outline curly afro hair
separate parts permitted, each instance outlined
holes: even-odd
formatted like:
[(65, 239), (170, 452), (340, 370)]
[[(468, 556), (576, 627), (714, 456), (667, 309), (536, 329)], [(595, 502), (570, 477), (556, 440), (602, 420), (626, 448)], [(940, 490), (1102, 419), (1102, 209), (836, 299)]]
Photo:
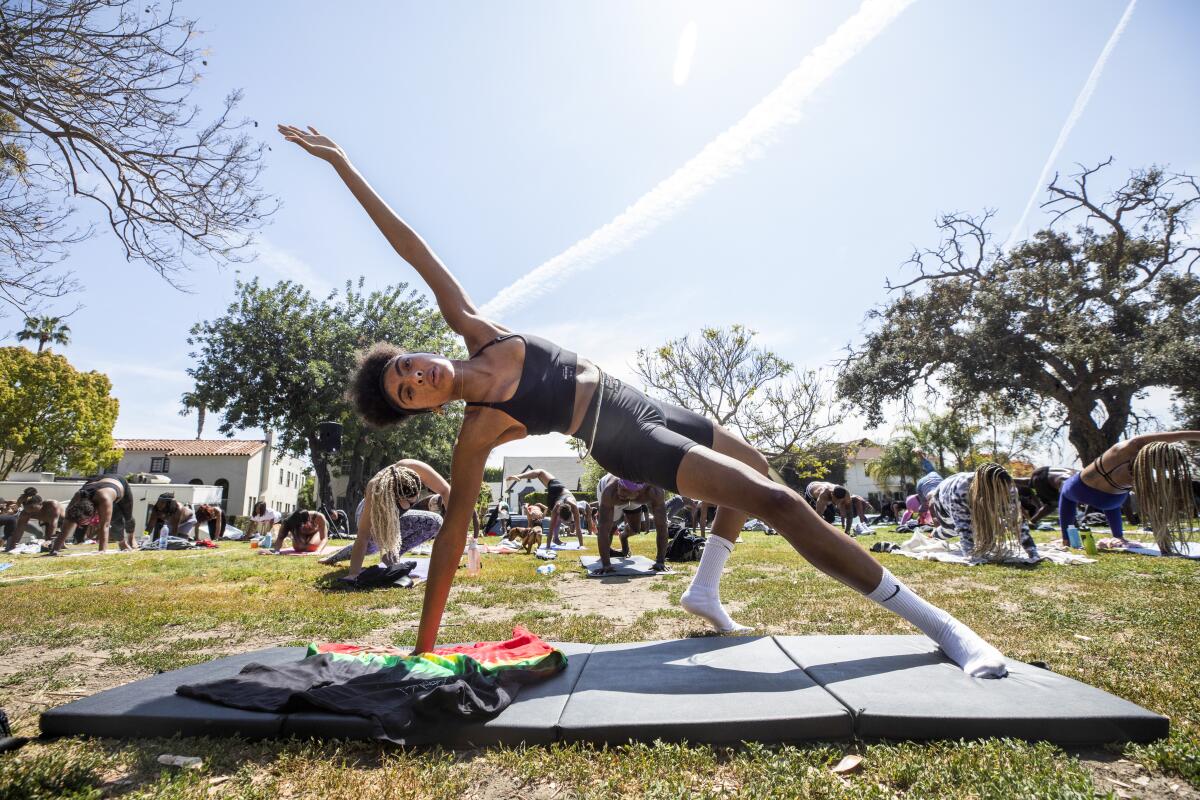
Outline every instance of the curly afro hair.
[(841, 486), (836, 486), (833, 491), (833, 496), (837, 499), (841, 499), (845, 498), (848, 494), (847, 489)]
[(395, 408), (382, 391), (381, 382), (384, 371), (394, 358), (410, 351), (385, 342), (377, 342), (368, 349), (359, 353), (355, 370), (351, 374), (347, 397), (361, 416), (372, 426), (381, 428), (395, 425), (414, 415), (429, 412), (435, 409), (416, 409), (406, 411)]

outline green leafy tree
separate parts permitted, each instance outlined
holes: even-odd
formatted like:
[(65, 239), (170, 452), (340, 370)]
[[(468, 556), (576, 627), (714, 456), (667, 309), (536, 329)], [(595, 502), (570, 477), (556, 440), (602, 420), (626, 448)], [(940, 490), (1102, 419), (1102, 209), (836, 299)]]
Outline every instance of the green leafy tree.
[[(258, 181), (265, 145), (250, 137), (256, 122), (236, 116), (240, 91), (228, 93), (221, 108), (206, 121), (190, 97), (208, 57), (201, 48), (197, 23), (180, 15), (179, 3), (150, 4), (128, 0), (27, 0), (0, 5), (0, 299), (22, 309), (76, 289), (75, 282), (55, 268), (71, 247), (105, 225), (128, 259), (144, 262), (171, 282), (194, 256), (224, 262), (238, 259), (276, 204), (259, 190)], [(70, 197), (96, 210), (96, 224), (72, 225)]]
[(787, 360), (754, 344), (755, 331), (738, 324), (727, 328), (703, 328), (698, 335), (670, 340), (657, 348), (637, 351), (636, 371), (651, 394), (698, 413), (740, 433), (765, 456), (774, 468), (809, 469), (814, 466), (811, 449), (820, 445), (835, 422), (828, 381), (816, 371), (798, 370)]
[[(1103, 200), (1088, 183), (1109, 162), (1076, 175), (1068, 186), (1052, 181), (1046, 206), (1056, 213), (1051, 226), (1005, 254), (991, 243), (989, 211), (980, 218), (951, 213), (939, 219), (943, 240), (935, 249), (916, 251), (909, 262), (919, 274), (889, 288), (900, 293), (889, 303), (869, 313), (875, 327), (842, 363), (837, 393), (876, 425), (883, 422), (885, 404), (898, 399), (909, 405), (920, 388), (948, 395), (951, 407), (967, 407), (984, 396), (1009, 413), (1027, 411), (1066, 431), (1068, 439), (1085, 464), (1103, 452), (1139, 422), (1132, 404), (1147, 388), (1158, 386), (1194, 393), (1200, 362), (1200, 276), (1193, 271), (1200, 249), (1189, 237), (1188, 224), (1200, 200), (1196, 178), (1155, 168), (1137, 171)], [(1063, 219), (1079, 223), (1071, 231), (1057, 229)]]
[(302, 484), (298, 490), (297, 507), (301, 509), (314, 509), (318, 506), (316, 498), (316, 482), (314, 476), (306, 472), (304, 476)]
[[(195, 395), (208, 409), (222, 414), (219, 430), (226, 435), (247, 427), (275, 431), (280, 448), (296, 457), (311, 456), (321, 502), (334, 507), (331, 479), (337, 473), (348, 477), (346, 507), (354, 509), (374, 471), (403, 457), (419, 458), (448, 475), (452, 444), (463, 411), (456, 406), (441, 414), (420, 415), (395, 428), (379, 431), (366, 428), (354, 413), (344, 394), (356, 351), (382, 339), (404, 348), (462, 356), (461, 347), (437, 312), (429, 308), (425, 299), (402, 285), (364, 294), (362, 279), (319, 300), (300, 285), (287, 281), (266, 287), (257, 280), (237, 283), (237, 297), (221, 317), (194, 326), (188, 341), (197, 364), (188, 371), (195, 381)], [(318, 448), (317, 425), (326, 420), (344, 424), (343, 449), (332, 456)]]
[(56, 344), (66, 346), (70, 341), (70, 328), (62, 322), (62, 317), (45, 316), (41, 317), (26, 317), (24, 329), (16, 334), (17, 341), (34, 341), (38, 342), (37, 353), (41, 353), (47, 344)]
[(497, 483), (503, 480), (503, 467), (495, 467), (487, 466), (484, 471), (484, 482)]
[(904, 434), (890, 440), (882, 446), (880, 457), (868, 463), (865, 468), (867, 474), (880, 485), (887, 485), (892, 479), (899, 479), (904, 486), (914, 485), (922, 473), (919, 461), (913, 452), (918, 446), (914, 437), (909, 434)]
[(22, 347), (0, 348), (0, 438), (0, 481), (15, 469), (42, 471), (91, 473), (119, 460), (122, 452), (115, 448), (112, 433), (118, 414), (119, 402), (111, 396), (111, 381), (102, 373), (76, 371), (64, 357), (51, 353), (35, 354)]

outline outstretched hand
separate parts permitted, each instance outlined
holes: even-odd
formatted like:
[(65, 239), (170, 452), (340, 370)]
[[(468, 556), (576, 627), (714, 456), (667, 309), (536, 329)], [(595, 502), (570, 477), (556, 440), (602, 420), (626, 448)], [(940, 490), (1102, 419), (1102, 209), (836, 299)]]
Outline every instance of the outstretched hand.
[(295, 126), (279, 124), (277, 128), (287, 141), (293, 142), (312, 155), (332, 163), (346, 160), (346, 154), (332, 139), (319, 133), (314, 127), (308, 126), (307, 132)]

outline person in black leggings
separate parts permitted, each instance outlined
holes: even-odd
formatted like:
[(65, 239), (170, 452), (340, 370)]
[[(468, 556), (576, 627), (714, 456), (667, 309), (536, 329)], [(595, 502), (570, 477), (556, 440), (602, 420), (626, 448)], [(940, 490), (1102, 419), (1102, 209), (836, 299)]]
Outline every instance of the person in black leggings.
[(106, 549), (111, 530), (118, 538), (120, 549), (128, 550), (136, 549), (134, 540), (135, 522), (133, 518), (133, 500), (129, 485), (123, 478), (115, 476), (89, 477), (68, 503), (62, 529), (51, 548), (50, 555), (56, 555), (77, 526), (84, 525), (95, 528), (98, 548), (102, 553)]
[[(823, 522), (800, 495), (768, 478), (768, 461), (738, 435), (693, 412), (646, 396), (570, 351), (537, 336), (514, 333), (483, 316), (456, 279), (420, 237), (375, 192), (334, 141), (314, 130), (280, 125), (283, 138), (331, 165), (395, 250), (427, 283), (449, 327), (463, 337), (470, 359), (455, 361), (438, 354), (410, 352), (382, 341), (361, 354), (349, 390), (358, 412), (372, 425), (392, 425), (457, 400), (468, 401), (453, 453), (451, 485), (478, 486), (493, 448), (524, 437), (555, 432), (577, 437), (600, 465), (613, 474), (716, 504), (720, 508), (695, 575), (680, 604), (721, 631), (741, 630), (720, 603), (719, 580), (744, 520), (751, 514), (780, 532), (799, 554), (821, 570), (916, 625), (971, 677), (999, 677), (1007, 673), (1004, 656), (961, 622), (917, 596), (853, 540)], [(475, 502), (474, 493), (451, 494), (443, 529), (435, 540), (414, 651), (426, 652), (435, 646), (450, 589), (460, 563)]]

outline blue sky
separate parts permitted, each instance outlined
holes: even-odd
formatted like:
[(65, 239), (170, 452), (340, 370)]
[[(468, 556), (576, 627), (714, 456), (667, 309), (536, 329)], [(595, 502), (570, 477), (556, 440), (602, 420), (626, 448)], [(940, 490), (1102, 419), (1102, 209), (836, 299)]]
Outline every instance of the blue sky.
[[(209, 65), (194, 99), (210, 110), (230, 88), (245, 90), (244, 111), (270, 139), (275, 121), (314, 125), (338, 141), (388, 200), (430, 241), (479, 304), (614, 218), (745, 115), (860, 7), (858, 2), (603, 2), (356, 3), (352, 4), (209, 2), (184, 5), (202, 24)], [(997, 208), (995, 234), (1002, 242), (1018, 218), (1068, 114), (1127, 3), (1100, 1), (962, 3), (955, 0), (918, 0), (816, 90), (797, 119), (755, 151), (755, 156), (635, 242), (568, 280), (568, 290), (504, 312), (503, 324), (556, 339), (619, 375), (629, 376), (635, 350), (709, 325), (748, 324), (775, 350), (804, 367), (823, 367), (861, 333), (863, 317), (914, 245), (935, 244), (934, 217), (941, 211)], [(66, 353), (76, 366), (109, 372), (121, 403), (118, 437), (194, 436), (194, 421), (178, 416), (178, 396), (188, 388), (186, 331), (197, 320), (220, 313), (232, 297), (235, 271), (202, 264), (186, 278), (196, 293), (177, 293), (142, 264), (125, 262), (113, 239), (104, 235), (76, 249), (67, 263), (87, 287)], [(1195, 173), (1200, 169), (1200, 54), (1194, 46), (1200, 15), (1197, 3), (1141, 0), (1056, 163), (1058, 170), (1115, 156), (1111, 179), (1152, 162)], [(363, 273), (372, 285), (416, 278), (394, 255), (327, 166), (273, 138), (263, 184), (285, 204), (263, 235), (259, 260), (240, 269), (266, 279), (299, 278), (318, 291)], [(678, 43), (688, 23), (695, 23), (695, 54), (685, 82), (674, 80)], [(508, 454), (561, 453), (561, 436), (508, 444)], [(842, 424), (847, 435), (863, 430), (852, 418)]]

